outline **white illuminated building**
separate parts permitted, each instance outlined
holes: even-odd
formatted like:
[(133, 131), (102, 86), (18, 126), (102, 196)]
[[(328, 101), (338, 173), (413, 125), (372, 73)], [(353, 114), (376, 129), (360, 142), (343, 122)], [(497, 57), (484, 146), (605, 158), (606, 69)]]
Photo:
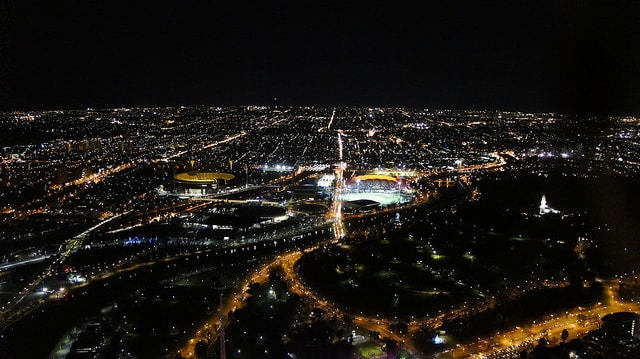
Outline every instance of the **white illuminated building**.
[(540, 209), (539, 213), (540, 215), (544, 215), (549, 213), (553, 213), (556, 214), (560, 212), (548, 206), (545, 195), (543, 195), (541, 199), (540, 205), (539, 208)]

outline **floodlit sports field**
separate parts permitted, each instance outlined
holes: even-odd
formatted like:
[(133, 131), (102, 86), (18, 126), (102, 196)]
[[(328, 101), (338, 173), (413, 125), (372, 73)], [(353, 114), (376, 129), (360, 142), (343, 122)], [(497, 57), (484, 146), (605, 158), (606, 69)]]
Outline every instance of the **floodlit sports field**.
[(381, 193), (373, 192), (372, 193), (366, 192), (362, 192), (358, 193), (354, 192), (343, 192), (342, 197), (343, 201), (352, 201), (364, 199), (371, 200), (379, 202), (381, 206), (389, 206), (389, 205), (402, 203), (407, 201), (398, 193), (385, 192)]

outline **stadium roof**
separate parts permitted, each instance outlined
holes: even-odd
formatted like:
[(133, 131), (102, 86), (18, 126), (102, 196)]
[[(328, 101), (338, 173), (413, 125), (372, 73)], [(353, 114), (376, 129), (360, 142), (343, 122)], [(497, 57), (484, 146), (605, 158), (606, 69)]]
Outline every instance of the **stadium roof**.
[(353, 180), (359, 180), (363, 181), (372, 180), (381, 180), (388, 181), (397, 182), (397, 178), (392, 176), (382, 175), (370, 174), (366, 174), (368, 175), (362, 175), (354, 177)]
[(195, 183), (212, 183), (216, 182), (221, 179), (227, 181), (233, 180), (236, 177), (232, 174), (220, 172), (185, 172), (176, 174), (174, 178), (179, 181)]

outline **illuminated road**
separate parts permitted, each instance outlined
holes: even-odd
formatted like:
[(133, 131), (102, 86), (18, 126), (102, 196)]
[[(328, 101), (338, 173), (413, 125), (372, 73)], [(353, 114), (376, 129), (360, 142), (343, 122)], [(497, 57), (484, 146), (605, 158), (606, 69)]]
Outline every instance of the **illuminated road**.
[[(284, 269), (284, 277), (291, 292), (297, 294), (306, 302), (308, 306), (320, 308), (338, 317), (343, 317), (350, 314), (344, 312), (328, 301), (319, 297), (314, 293), (306, 288), (299, 278), (295, 269), (295, 263), (306, 253), (318, 249), (318, 245), (308, 249), (279, 255), (273, 260), (263, 264), (240, 282), (232, 294), (225, 297), (223, 305), (223, 313), (236, 310), (244, 306), (248, 297), (246, 293), (250, 283), (263, 283), (269, 280), (269, 274), (273, 268), (280, 267)], [(353, 323), (366, 330), (377, 331), (381, 336), (393, 339), (409, 348), (404, 337), (388, 329), (389, 321), (362, 316), (352, 316)], [(196, 333), (195, 337), (190, 339), (184, 348), (179, 351), (188, 358), (193, 357), (195, 344), (200, 340), (209, 340), (219, 335), (218, 329), (220, 324), (219, 313), (209, 319)]]
[(343, 161), (343, 147), (341, 131), (338, 131), (338, 141), (339, 163), (335, 171), (336, 175), (335, 179), (336, 183), (333, 195), (333, 202), (332, 209), (328, 215), (328, 219), (334, 221), (334, 235), (336, 241), (344, 237), (345, 235), (345, 229), (343, 221), (342, 204), (342, 193), (344, 189), (344, 170), (347, 166)]
[(334, 108), (329, 122), (327, 126), (327, 130), (330, 130), (330, 128), (333, 122), (335, 115), (336, 109)]
[(2, 314), (5, 314), (9, 312), (17, 305), (29, 294), (37, 290), (43, 281), (56, 272), (56, 268), (66, 260), (69, 255), (81, 247), (84, 240), (90, 233), (117, 218), (130, 212), (126, 212), (102, 221), (78, 235), (68, 240), (62, 244), (59, 250), (60, 255), (41, 275), (36, 278), (23, 290), (18, 293), (18, 296), (8, 303), (3, 307)]
[[(300, 279), (295, 268), (296, 262), (301, 258), (304, 253), (300, 251), (285, 255), (279, 258), (279, 263), (284, 272), (284, 277), (291, 291), (297, 294), (307, 302), (310, 307), (315, 307), (323, 309), (327, 313), (340, 317), (351, 314), (340, 309), (330, 302), (307, 289)], [(353, 323), (366, 330), (375, 331), (379, 332), (381, 336), (393, 339), (399, 343), (403, 343), (407, 347), (411, 344), (406, 341), (404, 337), (392, 331), (388, 327), (391, 323), (387, 320), (357, 315), (352, 315)], [(316, 249), (317, 247), (306, 250), (309, 252)]]
[[(69, 187), (90, 183), (98, 183), (109, 176), (133, 167), (137, 164), (134, 162), (129, 162), (101, 172), (82, 177), (72, 181), (62, 184), (56, 184), (48, 185), (46, 197), (38, 198), (28, 203), (19, 206), (19, 208), (25, 208), (24, 210), (16, 209), (12, 209), (5, 213), (15, 213), (15, 219), (22, 219), (37, 213), (49, 213), (48, 204), (44, 203), (49, 199), (52, 198), (61, 193)], [(41, 207), (32, 207), (37, 205)]]
[(499, 357), (521, 352), (523, 350), (535, 346), (540, 338), (545, 338), (553, 344), (558, 344), (563, 330), (567, 329), (571, 338), (575, 338), (599, 327), (601, 318), (607, 314), (624, 311), (640, 312), (640, 303), (634, 302), (622, 302), (617, 295), (617, 291), (620, 281), (616, 280), (600, 281), (604, 284), (607, 295), (607, 303), (598, 303), (590, 308), (576, 308), (562, 312), (549, 314), (544, 321), (535, 321), (527, 325), (518, 326), (509, 331), (486, 338), (481, 338), (477, 342), (463, 346), (459, 346), (440, 357), (447, 358), (458, 358), (469, 357), (482, 358), (490, 356)]
[(272, 267), (280, 262), (280, 255), (275, 260), (262, 264), (255, 270), (238, 283), (232, 293), (224, 297), (221, 308), (219, 308), (218, 313), (213, 316), (209, 319), (196, 331), (195, 336), (188, 341), (183, 348), (179, 350), (182, 356), (193, 359), (195, 346), (199, 340), (203, 340), (210, 342), (219, 336), (220, 320), (220, 310), (225, 316), (225, 321), (224, 326), (229, 325), (229, 319), (225, 314), (241, 308), (246, 304), (248, 296), (246, 293), (251, 283), (263, 283), (267, 281)]
[(17, 261), (8, 263), (1, 265), (0, 266), (0, 271), (4, 271), (13, 268), (31, 264), (41, 262), (50, 257), (53, 254), (49, 254), (41, 256), (24, 260)]
[[(235, 140), (236, 139), (245, 136), (247, 133), (244, 131), (241, 132), (232, 136), (226, 137), (225, 139), (211, 143), (209, 143), (203, 146), (202, 149), (206, 149), (217, 146), (224, 143)], [(181, 156), (193, 151), (193, 149), (188, 149), (190, 150), (184, 150), (158, 160), (153, 161), (158, 162), (162, 161), (165, 162), (170, 159)]]

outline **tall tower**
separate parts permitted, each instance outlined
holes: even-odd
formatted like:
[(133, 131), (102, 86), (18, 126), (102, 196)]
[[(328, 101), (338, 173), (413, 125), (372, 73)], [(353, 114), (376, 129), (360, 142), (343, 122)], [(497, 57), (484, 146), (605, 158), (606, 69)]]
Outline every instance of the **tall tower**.
[(541, 215), (545, 215), (543, 214), (547, 213), (547, 208), (546, 197), (547, 196), (543, 195), (540, 203), (539, 210), (539, 214)]
[(225, 319), (223, 307), (223, 296), (224, 295), (220, 294), (220, 302), (219, 306), (220, 316), (220, 334), (219, 338), (220, 344), (220, 359), (226, 359), (225, 335), (225, 326), (224, 319)]

